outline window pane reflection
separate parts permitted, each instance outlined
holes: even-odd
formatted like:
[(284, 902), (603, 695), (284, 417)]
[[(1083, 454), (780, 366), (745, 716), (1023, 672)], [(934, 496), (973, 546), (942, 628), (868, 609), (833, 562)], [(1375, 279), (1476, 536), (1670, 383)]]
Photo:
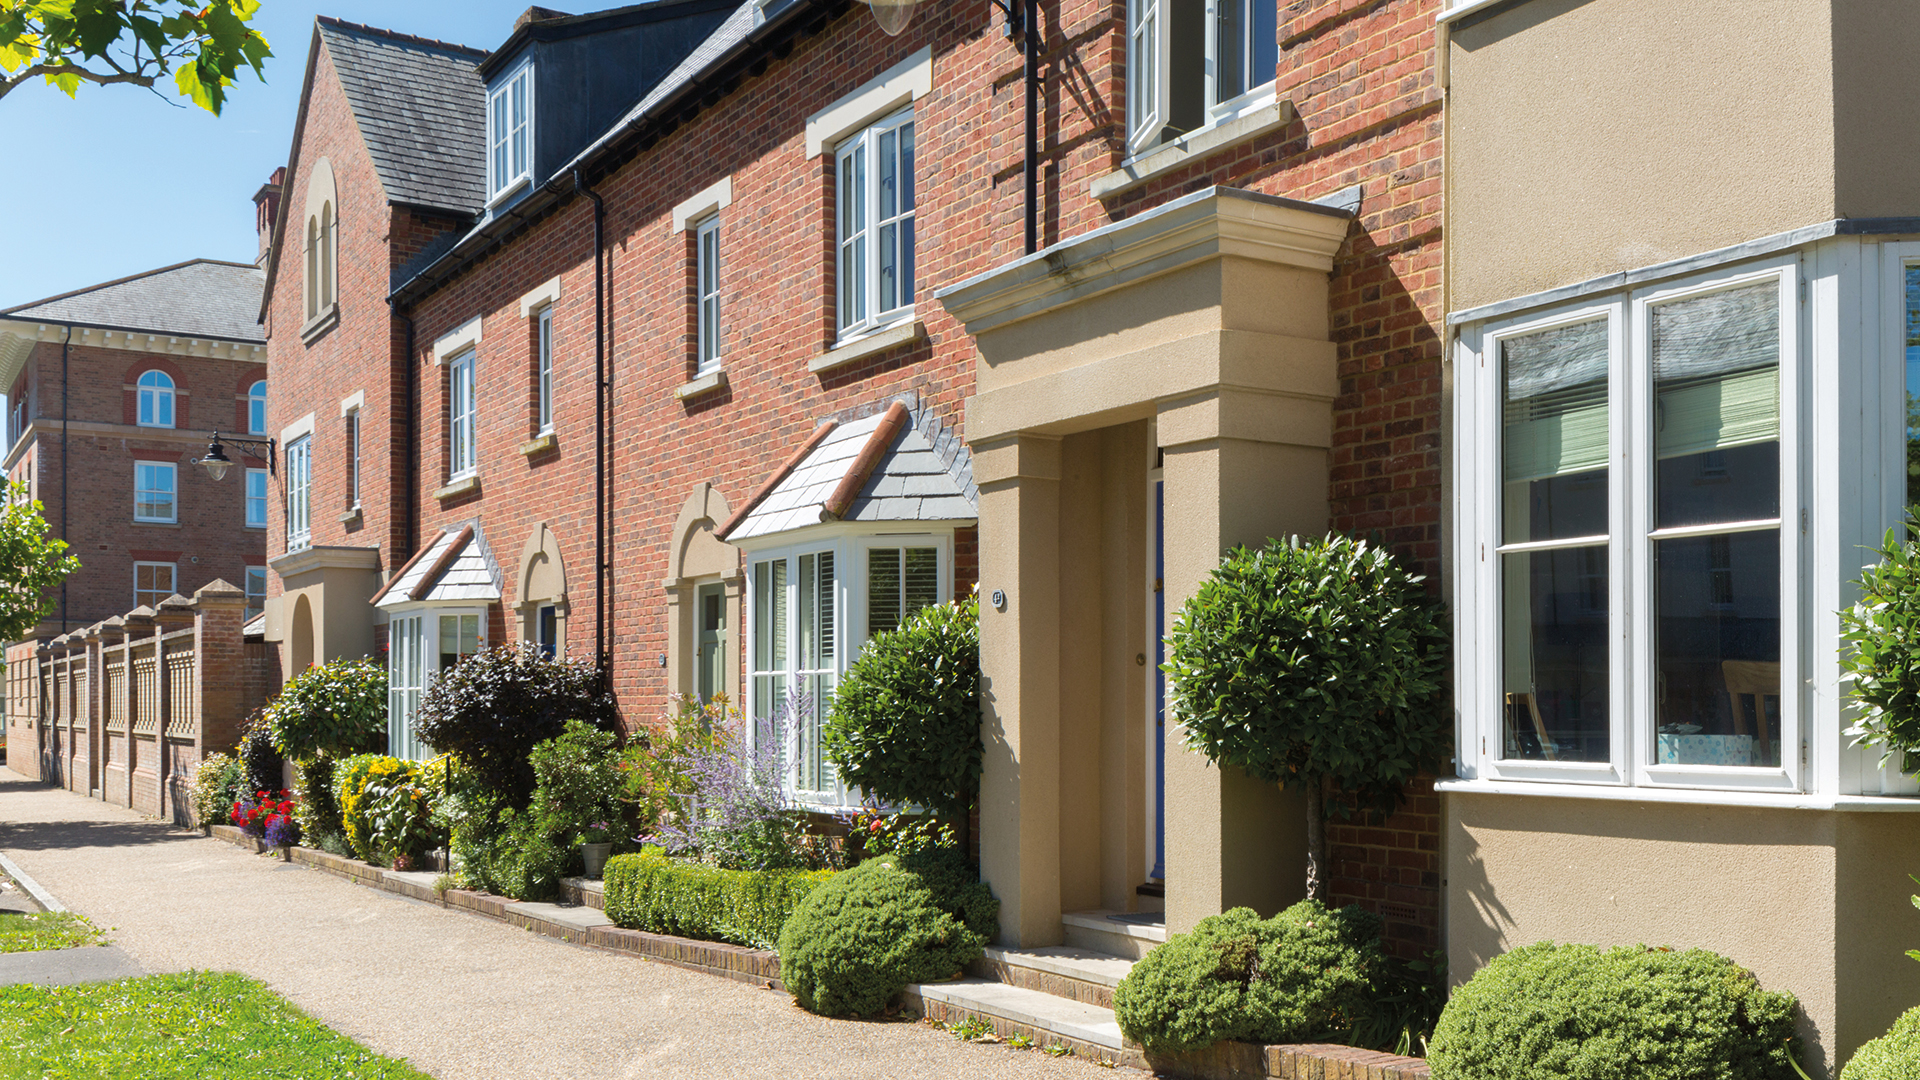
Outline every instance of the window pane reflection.
[(1780, 538), (1777, 530), (1656, 541), (1657, 605), (1656, 763), (1777, 767), (1781, 761), (1781, 704)]
[(1779, 517), (1779, 286), (1771, 280), (1760, 284), (1667, 303), (1652, 309), (1657, 529)]
[(1502, 756), (1510, 759), (1603, 762), (1609, 758), (1608, 683), (1608, 576), (1605, 544), (1555, 550), (1513, 553), (1501, 555), (1504, 580), (1503, 675), (1505, 710)]
[(1501, 343), (1505, 388), (1503, 419), (1504, 543), (1516, 543), (1607, 534), (1608, 486), (1608, 324), (1601, 320), (1507, 339)]
[(1920, 506), (1920, 265), (1912, 265), (1905, 268), (1906, 306), (1905, 310), (1906, 466), (1906, 502), (1910, 508)]

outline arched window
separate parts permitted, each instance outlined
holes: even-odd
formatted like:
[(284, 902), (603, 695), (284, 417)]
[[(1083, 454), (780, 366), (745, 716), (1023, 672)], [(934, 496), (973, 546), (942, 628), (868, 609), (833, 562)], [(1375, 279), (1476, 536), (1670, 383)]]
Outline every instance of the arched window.
[(267, 384), (264, 379), (251, 384), (248, 396), (248, 429), (250, 434), (265, 434), (267, 422), (266, 414)]
[(305, 253), (306, 263), (305, 295), (306, 299), (305, 316), (309, 321), (315, 317), (320, 309), (319, 292), (319, 235), (317, 218), (309, 218), (307, 223)]
[(338, 301), (338, 264), (339, 202), (334, 174), (329, 161), (323, 157), (315, 162), (308, 180), (304, 217), (306, 221), (305, 246), (305, 321), (312, 323), (327, 316)]
[(337, 233), (333, 205), (329, 202), (322, 205), (319, 225), (320, 243), (320, 284), (322, 309), (330, 307), (336, 302), (337, 282), (335, 271), (335, 246)]
[(149, 370), (141, 375), (137, 381), (137, 422), (139, 426), (174, 428), (175, 404), (175, 384), (169, 375), (159, 370)]

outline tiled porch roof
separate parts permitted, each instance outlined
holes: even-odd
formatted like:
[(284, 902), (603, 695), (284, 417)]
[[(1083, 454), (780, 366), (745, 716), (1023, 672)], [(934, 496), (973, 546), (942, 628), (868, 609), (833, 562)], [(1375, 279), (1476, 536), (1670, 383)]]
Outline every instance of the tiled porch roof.
[(454, 602), (498, 602), (502, 596), (503, 576), (475, 520), (456, 529), (442, 529), (373, 599), (374, 606), (385, 609), (415, 602), (445, 603)]

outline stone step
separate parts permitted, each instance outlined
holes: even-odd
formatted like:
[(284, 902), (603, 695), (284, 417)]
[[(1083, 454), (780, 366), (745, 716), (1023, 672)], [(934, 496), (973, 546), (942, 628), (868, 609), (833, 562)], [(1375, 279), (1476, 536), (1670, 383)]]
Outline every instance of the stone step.
[(1112, 917), (1126, 914), (1107, 910), (1095, 910), (1063, 914), (1062, 922), (1066, 944), (1076, 948), (1125, 959), (1138, 960), (1154, 947), (1166, 940), (1165, 923), (1151, 924), (1119, 920)]
[(564, 899), (573, 904), (603, 910), (605, 906), (604, 897), (604, 884), (602, 880), (576, 877), (568, 877), (561, 880), (561, 890)]
[(1054, 946), (1031, 949), (1018, 949), (993, 946), (987, 948), (983, 957), (971, 966), (975, 974), (1011, 985), (1033, 990), (1104, 1008), (1112, 1008), (1114, 989), (1132, 967), (1134, 960), (1070, 946)]
[(1018, 1036), (1032, 1040), (1037, 1048), (1062, 1048), (1095, 1063), (1143, 1068), (1147, 1065), (1140, 1048), (1124, 1039), (1110, 1009), (986, 978), (971, 977), (948, 982), (908, 986), (904, 996), (905, 1008), (952, 1027), (970, 1020), (983, 1021), (1001, 1040)]

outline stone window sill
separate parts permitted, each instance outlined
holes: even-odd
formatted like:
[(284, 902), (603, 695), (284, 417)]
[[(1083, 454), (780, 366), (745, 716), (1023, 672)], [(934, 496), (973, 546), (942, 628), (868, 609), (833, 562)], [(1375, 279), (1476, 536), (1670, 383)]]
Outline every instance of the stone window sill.
[(924, 323), (910, 318), (890, 328), (883, 329), (826, 350), (809, 361), (809, 371), (815, 373), (826, 372), (926, 338)]
[(728, 385), (724, 369), (715, 369), (677, 387), (673, 393), (677, 400), (684, 401), (712, 391), (724, 388)]
[(136, 527), (141, 528), (151, 528), (178, 529), (182, 527), (180, 523), (176, 522), (164, 522), (135, 520), (131, 523)]
[(310, 346), (326, 335), (339, 321), (339, 310), (337, 302), (307, 322), (300, 332), (303, 344)]
[(554, 450), (558, 446), (555, 434), (549, 430), (519, 445), (519, 451), (522, 455), (530, 458), (534, 456)]
[(439, 488), (433, 493), (433, 497), (438, 500), (444, 501), (478, 492), (480, 488), (480, 477), (476, 474), (456, 479)]
[(1130, 160), (1114, 171), (1089, 182), (1089, 192), (1096, 200), (1107, 200), (1121, 195), (1185, 165), (1283, 128), (1296, 118), (1292, 102), (1282, 99), (1219, 124), (1198, 129), (1174, 141)]
[(337, 519), (338, 523), (349, 526), (358, 522), (362, 516), (362, 507), (356, 506), (339, 515)]

